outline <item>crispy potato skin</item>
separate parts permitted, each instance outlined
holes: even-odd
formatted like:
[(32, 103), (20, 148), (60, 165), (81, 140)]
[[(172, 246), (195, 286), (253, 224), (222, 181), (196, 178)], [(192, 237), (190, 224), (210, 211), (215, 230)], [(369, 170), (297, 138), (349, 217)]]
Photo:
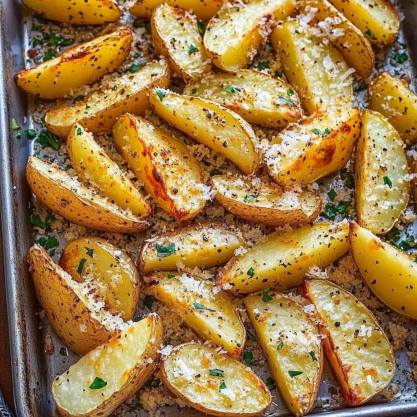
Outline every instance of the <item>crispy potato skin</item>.
[(101, 25), (107, 23), (116, 21), (121, 16), (122, 12), (114, 1), (110, 0), (90, 0), (87, 2), (84, 0), (73, 0), (55, 1), (51, 2), (46, 0), (23, 0), (24, 4), (28, 7), (41, 14), (47, 19), (67, 23), (74, 25)]
[[(315, 305), (317, 318), (322, 323), (319, 327), (327, 335), (323, 342), (326, 355), (335, 374), (341, 386), (342, 392), (349, 405), (359, 405), (368, 401), (385, 388), (391, 381), (395, 374), (396, 368), (394, 355), (388, 339), (372, 313), (357, 299), (351, 294), (327, 280), (316, 279), (312, 280), (305, 279), (303, 289), (305, 296)], [(372, 385), (367, 379), (372, 379)]]
[(54, 99), (67, 96), (74, 90), (99, 79), (105, 74), (112, 72), (123, 62), (130, 50), (133, 37), (130, 29), (122, 29), (116, 32), (97, 38), (64, 51), (60, 56), (27, 70), (23, 70), (16, 74), (15, 78), (18, 85), (28, 93), (44, 99)]
[[(175, 347), (171, 354), (162, 362), (161, 369), (162, 380), (169, 390), (190, 406), (204, 413), (221, 417), (227, 416), (236, 417), (240, 416), (247, 417), (260, 415), (267, 411), (271, 403), (271, 394), (262, 380), (249, 368), (227, 355), (219, 355), (212, 347), (187, 343)], [(183, 376), (182, 368), (178, 370), (176, 364), (179, 359), (187, 366), (191, 368), (194, 375), (203, 374), (202, 378), (193, 378), (193, 385)], [(238, 393), (234, 401), (218, 390), (223, 379), (227, 387)], [(240, 394), (243, 387), (250, 388), (249, 395), (252, 400), (250, 406)], [(209, 369), (220, 369), (224, 371), (224, 377), (210, 376)], [(174, 376), (173, 370), (180, 373), (178, 377)], [(198, 370), (195, 365), (197, 358), (199, 363)]]
[(124, 214), (119, 207), (109, 202), (99, 195), (94, 194), (80, 183), (70, 177), (66, 172), (54, 167), (47, 163), (35, 157), (30, 157), (27, 164), (26, 171), (27, 180), (32, 191), (40, 201), (53, 211), (59, 214), (71, 222), (96, 230), (123, 233), (130, 233), (144, 231), (149, 225), (147, 222), (132, 215)]
[(415, 320), (417, 319), (417, 305), (416, 301), (417, 281), (417, 266), (414, 260), (414, 255), (410, 256), (404, 252), (395, 248), (387, 243), (383, 242), (369, 231), (353, 222), (350, 225), (349, 238), (353, 257), (364, 280), (376, 297), (393, 310), (400, 314)]

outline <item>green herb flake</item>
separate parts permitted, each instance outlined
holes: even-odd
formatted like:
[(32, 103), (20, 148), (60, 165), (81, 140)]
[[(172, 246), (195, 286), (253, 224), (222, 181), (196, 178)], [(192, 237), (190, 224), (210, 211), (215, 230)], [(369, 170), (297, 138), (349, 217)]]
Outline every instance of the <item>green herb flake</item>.
[(384, 184), (389, 186), (390, 190), (392, 187), (392, 182), (388, 176), (384, 176), (383, 178)]
[(79, 265), (77, 269), (77, 273), (81, 275), (83, 271), (85, 262), (88, 260), (84, 258), (81, 258), (80, 263), (79, 261)]
[(252, 365), (253, 363), (253, 352), (248, 350), (244, 352), (243, 358), (244, 362), (248, 365)]
[(16, 130), (20, 129), (20, 127), (16, 120), (17, 119), (12, 118), (11, 121), (11, 128), (12, 130)]
[(317, 359), (314, 351), (310, 351), (309, 354), (311, 357), (313, 361), (317, 361)]
[(252, 267), (247, 271), (247, 275), (251, 277), (251, 278), (255, 275), (255, 271), (253, 267)]
[(162, 102), (164, 97), (165, 97), (165, 93), (162, 90), (158, 89), (157, 88), (156, 93), (157, 95), (161, 102)]
[(170, 279), (174, 278), (176, 276), (173, 274), (168, 274), (167, 278)]
[(60, 244), (55, 236), (52, 237), (47, 237), (49, 238), (42, 237), (35, 241), (37, 242), (34, 242), (38, 244), (41, 246), (46, 250), (51, 249), (58, 246)]
[(193, 88), (191, 94), (192, 92), (192, 95), (196, 94), (197, 90), (197, 88)]
[(144, 64), (132, 64), (128, 69), (129, 72), (134, 73), (138, 71), (138, 70), (144, 66)]
[(220, 391), (227, 388), (224, 380), (223, 380), (220, 385), (219, 388), (219, 392), (222, 392)]
[(199, 21), (197, 25), (198, 26), (198, 30), (201, 36), (202, 34), (202, 37), (205, 33), (206, 27), (206, 23), (202, 21)]
[(199, 50), (199, 49), (192, 44), (190, 46), (189, 45), (188, 54), (192, 54), (200, 51)]
[(321, 134), (319, 133), (321, 133), (319, 129), (315, 128), (313, 131), (314, 134), (319, 135)]
[(222, 175), (222, 171), (216, 168), (212, 169), (210, 172), (210, 176)]
[(68, 356), (68, 351), (66, 347), (61, 347), (59, 353), (62, 356)]
[(399, 64), (403, 64), (404, 62), (408, 61), (409, 58), (406, 52), (405, 52), (398, 54), (394, 54), (393, 56), (393, 60)]
[(102, 379), (98, 377), (95, 377), (94, 381), (92, 383), (89, 387), (89, 389), (99, 389), (104, 388), (107, 384), (107, 382)]
[(398, 228), (394, 227), (385, 235), (386, 240), (396, 242), (400, 239), (400, 232)]
[(369, 89), (368, 88), (368, 84), (364, 82), (363, 82), (359, 83), (359, 84), (355, 86), (354, 90), (355, 92), (359, 92), (365, 90)]
[(292, 378), (293, 378), (299, 375), (303, 374), (303, 372), (301, 371), (288, 371), (289, 376)]
[(330, 220), (334, 220), (337, 215), (342, 215), (346, 214), (351, 206), (352, 203), (349, 201), (342, 201), (335, 205), (331, 203), (326, 204), (324, 211), (322, 214), (324, 217)]
[(81, 95), (78, 96), (73, 99), (73, 103), (75, 104), (76, 103), (84, 100), (85, 96)]
[(176, 253), (175, 244), (173, 243), (169, 243), (171, 244), (165, 245), (156, 244), (157, 256), (160, 258), (165, 258), (171, 256), (171, 255)]
[(134, 317), (133, 319), (133, 323), (134, 321), (136, 323), (141, 321), (143, 319), (140, 317)]
[(154, 300), (152, 296), (148, 295), (147, 294), (143, 300), (143, 304), (149, 309), (151, 309), (153, 305)]
[(279, 71), (275, 71), (275, 76), (278, 78), (282, 78), (283, 74), (283, 73)]
[(337, 196), (337, 192), (333, 189), (328, 192), (328, 197), (333, 201)]
[(76, 135), (80, 135), (78, 136), (82, 135), (83, 131), (82, 132), (82, 128), (78, 128), (76, 133), (78, 134)]
[(272, 377), (268, 377), (266, 381), (266, 383), (267, 387), (271, 390), (275, 390), (277, 388), (274, 380)]
[(94, 249), (92, 248), (85, 247), (86, 251), (86, 253), (89, 257), (93, 258), (94, 253)]
[(365, 34), (369, 36), (371, 38), (369, 39), (375, 40), (376, 38), (373, 33), (372, 33), (370, 29), (369, 29), (367, 30), (366, 30)]
[(280, 342), (278, 346), (277, 347), (277, 351), (281, 350), (283, 348), (284, 344), (283, 342)]
[(35, 138), (37, 135), (37, 133), (35, 129), (27, 129), (23, 131), (23, 132), (27, 138), (31, 140)]
[(43, 58), (43, 62), (46, 62), (56, 57), (58, 57), (58, 53), (54, 50), (52, 49), (48, 49), (45, 54)]
[(31, 215), (30, 219), (31, 221), (31, 225), (36, 227), (43, 228), (50, 227), (52, 224), (56, 219), (54, 215), (50, 214), (48, 214), (45, 219), (44, 222), (39, 215)]
[(38, 143), (44, 148), (48, 147), (53, 148), (53, 149), (58, 151), (60, 149), (61, 145), (61, 144), (52, 133), (45, 129), (43, 129), (39, 134), (37, 140), (36, 138), (36, 143)]
[(241, 92), (241, 88), (239, 88), (231, 86), (227, 86), (225, 89), (227, 92), (232, 93), (232, 94), (237, 92)]
[(261, 61), (257, 64), (256, 64), (255, 68), (259, 70), (262, 70), (269, 69), (269, 65), (268, 63), (264, 61)]
[(271, 288), (266, 288), (263, 292), (262, 301), (264, 302), (268, 302), (272, 300), (273, 298), (269, 295), (270, 289)]
[(85, 110), (86, 108), (87, 110), (91, 108), (92, 107), (88, 104), (86, 104), (85, 106)]
[(215, 310), (209, 308), (204, 306), (204, 305), (197, 303), (193, 303), (193, 308), (200, 310), (205, 310), (213, 312), (215, 312)]
[(256, 341), (256, 337), (248, 330), (246, 330), (247, 336), (250, 340)]
[(323, 137), (324, 137), (331, 133), (331, 130), (328, 128), (327, 128), (323, 131), (322, 136)]
[(289, 96), (293, 96), (295, 94), (293, 90), (293, 88), (292, 90), (291, 88), (287, 90), (287, 95)]
[(223, 377), (224, 377), (224, 371), (219, 369), (211, 369), (209, 370), (210, 376)]
[(340, 177), (344, 183), (347, 188), (352, 189), (355, 187), (355, 182), (353, 173), (345, 168), (340, 171)]
[(249, 202), (255, 198), (255, 195), (245, 195), (244, 200), (244, 202)]

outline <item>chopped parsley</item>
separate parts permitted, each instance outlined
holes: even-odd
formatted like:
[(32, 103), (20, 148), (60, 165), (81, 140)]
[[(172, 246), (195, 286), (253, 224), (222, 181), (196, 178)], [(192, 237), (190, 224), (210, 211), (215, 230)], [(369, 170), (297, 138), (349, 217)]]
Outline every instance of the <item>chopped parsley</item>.
[(243, 357), (244, 362), (248, 365), (252, 365), (253, 363), (253, 352), (251, 351), (245, 351)]
[(298, 107), (298, 105), (292, 101), (281, 96), (278, 96), (278, 98), (284, 103), (282, 104), (286, 104), (294, 107)]
[(201, 35), (204, 35), (206, 28), (206, 23), (202, 21), (199, 21), (197, 25), (198, 26), (198, 30)]
[(310, 351), (309, 354), (311, 357), (313, 361), (317, 361), (317, 359), (314, 351)]
[(28, 139), (34, 139), (37, 135), (37, 133), (35, 129), (27, 129), (23, 131), (23, 132)]
[(385, 236), (387, 240), (397, 242), (400, 238), (400, 232), (398, 228), (394, 227), (385, 235)]
[(239, 88), (231, 86), (227, 86), (225, 90), (230, 93), (232, 93), (232, 94), (237, 92), (241, 92), (241, 88)]
[(134, 27), (137, 28), (145, 28), (148, 33), (150, 30), (150, 21), (143, 19), (136, 19), (133, 24)]
[(393, 55), (393, 59), (396, 63), (401, 64), (402, 64), (407, 61), (408, 61), (409, 58), (406, 52), (401, 52), (403, 53), (395, 54)]
[(197, 303), (193, 303), (193, 308), (200, 310), (205, 310), (213, 312), (215, 312), (215, 310), (208, 308), (201, 304)]
[(322, 136), (323, 137), (324, 137), (331, 133), (331, 130), (328, 128), (327, 128), (323, 131)]
[(61, 347), (59, 353), (62, 356), (68, 356), (68, 351), (66, 347)]
[(45, 129), (43, 129), (39, 134), (37, 140), (36, 138), (36, 142), (40, 144), (43, 148), (48, 147), (53, 148), (53, 149), (58, 151), (60, 149), (61, 145), (61, 144), (52, 133)]
[(256, 337), (248, 330), (246, 330), (247, 335), (250, 340), (256, 341)]
[(390, 190), (392, 187), (392, 182), (388, 176), (384, 176), (383, 178), (384, 184), (389, 186)]
[(196, 94), (197, 90), (196, 88), (193, 88), (191, 94), (192, 92), (192, 95)]
[(270, 289), (271, 288), (266, 288), (263, 292), (262, 301), (264, 302), (268, 302), (272, 300), (273, 298), (269, 295)]
[(277, 388), (274, 380), (272, 377), (268, 377), (266, 381), (266, 383), (267, 387), (271, 390), (275, 390)]
[(50, 214), (48, 214), (45, 219), (44, 222), (39, 215), (31, 215), (30, 219), (31, 221), (31, 225), (36, 227), (43, 228), (50, 227), (52, 224), (56, 219), (54, 215)]
[(92, 383), (89, 387), (89, 389), (100, 389), (106, 386), (107, 384), (107, 382), (102, 379), (98, 377), (95, 377), (94, 381)]
[(320, 130), (316, 128), (313, 130), (313, 132), (314, 134), (319, 135), (320, 135)]
[(156, 93), (157, 95), (161, 102), (162, 102), (164, 97), (165, 97), (165, 93), (162, 90), (158, 89), (157, 88)]
[(244, 202), (249, 202), (256, 197), (254, 196), (256, 195), (245, 195), (244, 200)]
[(197, 52), (200, 50), (192, 44), (190, 46), (189, 45), (188, 54), (192, 54)]
[(78, 128), (76, 133), (78, 134), (76, 135), (82, 135), (82, 128)]
[(20, 127), (16, 120), (17, 119), (12, 118), (11, 121), (11, 128), (12, 130), (16, 130), (20, 129)]
[(165, 245), (156, 244), (157, 256), (160, 258), (164, 258), (176, 253), (175, 244), (173, 243), (169, 243), (171, 244)]
[(173, 274), (168, 274), (167, 278), (170, 279), (174, 278), (176, 276)]
[(398, 243), (392, 240), (390, 243), (394, 246), (404, 251), (407, 251), (411, 249), (416, 249), (417, 247), (417, 242), (415, 242), (415, 240), (413, 236), (410, 236), (403, 240)]
[(333, 201), (337, 196), (337, 192), (333, 189), (328, 192), (328, 197)]
[(342, 215), (346, 214), (351, 206), (351, 202), (349, 201), (342, 201), (337, 204), (337, 205), (330, 203), (326, 204), (324, 211), (322, 214), (324, 217), (330, 220), (334, 220), (337, 215)]
[(224, 380), (223, 380), (220, 385), (219, 388), (219, 392), (222, 390), (227, 388)]
[(77, 272), (78, 274), (82, 274), (84, 267), (84, 265), (87, 260), (85, 258), (81, 258), (80, 262), (79, 263), (79, 267), (78, 265)]
[(259, 70), (269, 69), (269, 65), (268, 63), (264, 61), (261, 61), (257, 64), (256, 64), (255, 68)]
[(43, 58), (43, 62), (46, 62), (58, 56), (58, 54), (55, 50), (51, 49), (48, 49), (45, 54)]
[(73, 99), (73, 103), (75, 104), (76, 103), (84, 100), (85, 96), (84, 95), (80, 95), (78, 96)]
[(347, 188), (352, 189), (354, 188), (355, 184), (354, 176), (353, 173), (345, 168), (340, 171), (340, 177), (344, 183)]
[(152, 296), (148, 295), (147, 294), (143, 300), (143, 304), (149, 309), (151, 309), (153, 305), (154, 300)]
[(94, 253), (94, 249), (92, 248), (85, 247), (86, 251), (86, 254), (92, 258), (93, 258)]
[(144, 385), (147, 387), (158, 387), (160, 384), (160, 379), (156, 378), (154, 378), (150, 380)]
[(140, 317), (134, 317), (133, 322), (135, 322), (136, 323), (141, 321), (143, 319)]
[(252, 267), (247, 271), (247, 275), (251, 277), (251, 278), (255, 275), (255, 271)]
[(55, 236), (51, 237), (47, 237), (49, 238), (41, 237), (35, 242), (41, 246), (46, 250), (54, 248), (58, 246), (60, 244)]
[(277, 347), (277, 351), (278, 351), (283, 348), (284, 344), (283, 342), (280, 342), (278, 346)]
[(359, 84), (355, 86), (354, 91), (357, 92), (358, 92), (368, 89), (368, 84), (364, 82), (360, 82)]
[(293, 90), (293, 88), (292, 90), (291, 88), (287, 90), (287, 95), (289, 96), (293, 96), (295, 94)]
[(211, 177), (217, 175), (222, 175), (222, 171), (218, 170), (220, 169), (215, 168), (210, 171), (210, 175)]
[(128, 69), (129, 72), (134, 73), (139, 69), (143, 67), (145, 65), (143, 64), (132, 64)]
[(282, 78), (283, 74), (283, 73), (277, 70), (275, 72), (275, 76), (278, 78)]
[(209, 370), (210, 376), (224, 377), (224, 371), (219, 369), (211, 369)]
[(301, 371), (288, 371), (289, 376), (292, 378), (293, 378), (299, 375), (303, 374), (303, 372)]
[(366, 30), (365, 34), (369, 36), (372, 40), (375, 40), (376, 38), (373, 33), (372, 33), (370, 29)]

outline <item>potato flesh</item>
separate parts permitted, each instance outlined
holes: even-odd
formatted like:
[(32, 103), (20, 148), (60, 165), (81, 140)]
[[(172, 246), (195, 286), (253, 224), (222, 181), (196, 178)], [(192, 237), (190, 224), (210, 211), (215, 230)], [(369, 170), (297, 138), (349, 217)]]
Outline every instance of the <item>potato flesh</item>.
[(74, 123), (79, 123), (91, 133), (110, 133), (113, 126), (119, 116), (124, 113), (140, 114), (149, 107), (149, 102), (147, 96), (149, 88), (154, 86), (167, 87), (169, 83), (169, 73), (167, 65), (164, 61), (155, 61), (133, 73), (129, 73), (115, 80), (107, 86), (99, 89), (82, 101), (77, 102), (75, 106), (62, 107), (48, 111), (45, 117), (45, 122), (48, 129), (55, 134), (66, 139)]
[[(165, 90), (153, 90), (150, 94), (150, 101), (156, 113), (174, 127), (182, 131), (197, 141), (222, 154), (237, 166), (244, 174), (251, 174), (258, 168), (259, 156), (256, 147), (258, 140), (250, 125), (236, 114), (213, 102), (197, 98), (181, 95)], [(164, 95), (162, 102), (156, 93), (162, 91)]]
[(326, 267), (349, 251), (348, 234), (348, 224), (343, 222), (338, 224), (322, 223), (316, 223), (311, 226), (305, 226), (285, 232), (274, 232), (266, 236), (245, 253), (231, 259), (217, 277), (217, 284), (224, 289), (229, 289), (236, 293), (249, 293), (271, 287), (277, 287), (281, 289), (289, 288), (300, 285), (305, 274), (313, 266)]
[(222, 175), (212, 177), (212, 184), (213, 188), (216, 193), (216, 198), (228, 211), (249, 221), (277, 226), (281, 226), (287, 224), (291, 225), (304, 224), (314, 220), (320, 212), (321, 202), (320, 198), (312, 192), (303, 190), (300, 194), (290, 190), (286, 191), (281, 190), (273, 184), (269, 183), (253, 184), (251, 180), (246, 179), (235, 176), (229, 177)]
[[(317, 326), (310, 320), (300, 304), (281, 294), (270, 294), (274, 298), (267, 302), (262, 301), (262, 295), (255, 295), (247, 297), (244, 302), (250, 320), (256, 331), (259, 341), (268, 361), (270, 370), (289, 409), (296, 415), (305, 415), (314, 404), (320, 383), (323, 364), (323, 358), (320, 335)], [(301, 375), (291, 377), (288, 371), (302, 371)]]
[(321, 39), (312, 36), (297, 21), (289, 21), (274, 29), (271, 36), (271, 41), (281, 60), (285, 74), (296, 90), (304, 107), (310, 114), (319, 111), (325, 111), (337, 106), (349, 107), (354, 101), (352, 79), (349, 69), (340, 52), (330, 44), (324, 44)]
[[(242, 352), (246, 337), (245, 329), (228, 294), (215, 287), (211, 282), (195, 278), (190, 275), (173, 272), (156, 272), (147, 276), (148, 281), (157, 282), (150, 286), (147, 292), (182, 316), (186, 324), (190, 326), (198, 335), (207, 340), (211, 341), (218, 346), (222, 346), (232, 357), (238, 357)], [(200, 305), (205, 308), (196, 308)]]
[(384, 117), (378, 113), (365, 110), (363, 117), (362, 135), (358, 141), (356, 152), (355, 177), (356, 189), (356, 200), (358, 219), (359, 224), (377, 234), (388, 233), (407, 206), (409, 198), (409, 182), (406, 178), (408, 173), (407, 161), (402, 141), (398, 133)]
[[(183, 263), (185, 267), (193, 268), (197, 266), (201, 268), (206, 268), (220, 265), (227, 262), (233, 255), (235, 250), (243, 245), (242, 239), (234, 232), (220, 225), (213, 224), (213, 225), (194, 226), (178, 230), (171, 234), (161, 236), (155, 239), (151, 239), (147, 242), (142, 250), (140, 257), (140, 267), (143, 272), (146, 273), (156, 270), (176, 270), (179, 262)], [(158, 254), (157, 244), (163, 246), (174, 243), (176, 251), (168, 256), (160, 257)]]
[(396, 370), (395, 361), (390, 344), (383, 331), (370, 311), (358, 300), (352, 295), (326, 280), (312, 280), (305, 282), (305, 292), (315, 306), (318, 317), (322, 324), (327, 336), (324, 340), (325, 351), (339, 381), (346, 399), (350, 405), (357, 405), (367, 401), (387, 386), (394, 376)]
[(360, 135), (361, 119), (360, 110), (356, 108), (350, 109), (336, 108), (324, 113), (317, 113), (294, 124), (278, 134), (265, 154), (265, 161), (270, 175), (278, 184), (290, 187), (296, 184), (306, 185), (334, 172), (346, 165), (352, 153), (355, 142)]
[(278, 78), (274, 78), (266, 74), (252, 70), (240, 70), (233, 73), (224, 73), (208, 74), (197, 80), (193, 80), (184, 88), (184, 94), (199, 97), (213, 101), (228, 108), (237, 113), (248, 122), (270, 127), (286, 127), (289, 123), (297, 121), (302, 115), (301, 105), (297, 95), (290, 85)]

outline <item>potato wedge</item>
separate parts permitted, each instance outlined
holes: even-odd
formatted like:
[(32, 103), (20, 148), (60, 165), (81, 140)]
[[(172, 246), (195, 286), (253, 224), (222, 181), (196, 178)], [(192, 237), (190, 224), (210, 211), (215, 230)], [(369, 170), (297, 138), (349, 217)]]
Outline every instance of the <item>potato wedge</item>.
[(216, 416), (253, 416), (263, 414), (269, 407), (271, 403), (271, 395), (268, 389), (261, 379), (248, 367), (224, 354), (219, 354), (211, 347), (188, 343), (176, 347), (162, 364), (162, 379), (165, 385), (177, 396), (193, 408), (208, 414)]
[(356, 206), (359, 225), (368, 229), (377, 234), (385, 234), (391, 229), (407, 206), (409, 199), (410, 184), (407, 178), (408, 170), (406, 157), (401, 137), (387, 119), (377, 112), (366, 110), (363, 115), (362, 134), (357, 144), (355, 170), (356, 198)]
[(79, 283), (88, 280), (97, 282), (97, 293), (104, 301), (107, 307), (112, 314), (116, 314), (121, 313), (121, 318), (126, 321), (130, 320), (133, 318), (139, 299), (140, 283), (139, 278), (139, 274), (132, 260), (122, 250), (103, 239), (91, 236), (78, 239), (71, 242), (64, 248), (59, 265)]
[(274, 287), (281, 289), (290, 288), (301, 284), (304, 276), (312, 266), (326, 267), (348, 252), (349, 248), (348, 235), (348, 222), (335, 223), (337, 224), (323, 223), (318, 223), (283, 232), (279, 231), (271, 233), (263, 238), (244, 254), (233, 257), (217, 275), (217, 283), (222, 289), (229, 290), (235, 293), (248, 293)]
[(191, 11), (200, 19), (206, 21), (212, 18), (224, 4), (224, 0), (137, 0), (134, 5), (130, 8), (129, 12), (135, 16), (146, 18), (151, 18), (152, 12), (161, 4), (165, 3), (173, 7), (177, 7)]
[(115, 80), (106, 87), (101, 88), (73, 106), (61, 107), (47, 111), (45, 117), (45, 126), (53, 133), (63, 138), (67, 138), (72, 127), (76, 122), (92, 133), (99, 134), (109, 134), (118, 117), (127, 112), (140, 115), (150, 106), (148, 98), (149, 89), (156, 86), (165, 87), (169, 86), (170, 72), (167, 63), (163, 60), (151, 62), (134, 73), (129, 73)]
[(55, 1), (51, 2), (46, 0), (24, 0), (23, 3), (28, 7), (40, 14), (47, 19), (67, 23), (74, 25), (100, 25), (116, 21), (121, 16), (122, 12), (113, 0), (90, 0), (87, 2), (84, 0), (71, 0), (71, 2), (59, 1)]
[(285, 74), (297, 92), (304, 107), (310, 114), (319, 111), (325, 111), (337, 106), (348, 107), (352, 105), (354, 99), (353, 90), (353, 80), (351, 72), (339, 51), (330, 44), (324, 44), (321, 39), (311, 35), (306, 28), (296, 21), (288, 21), (275, 28), (271, 35), (271, 41), (281, 60)]
[(308, 23), (319, 29), (319, 34), (327, 37), (339, 51), (350, 68), (354, 68), (359, 76), (364, 79), (368, 78), (372, 73), (374, 67), (375, 57), (373, 50), (368, 38), (341, 13), (330, 3), (326, 0), (308, 0), (303, 3), (301, 12), (307, 15), (314, 12), (314, 18)]
[(67, 147), (72, 166), (78, 174), (78, 178), (87, 186), (90, 184), (96, 188), (114, 204), (138, 217), (147, 217), (152, 213), (152, 209), (141, 192), (133, 184), (122, 171), (115, 162), (112, 161), (98, 143), (94, 139), (93, 135), (85, 130), (81, 125), (75, 124), (70, 132), (67, 143)]
[(84, 226), (91, 229), (110, 232), (127, 233), (141, 232), (150, 225), (145, 221), (125, 212), (120, 208), (92, 190), (86, 187), (75, 179), (70, 177), (67, 173), (36, 157), (30, 156), (26, 168), (26, 176), (30, 187), (38, 199), (50, 209), (73, 223)]
[(350, 226), (350, 231), (349, 238), (353, 257), (363, 278), (375, 296), (391, 309), (401, 314), (413, 319), (417, 319), (417, 306), (415, 293), (417, 292), (417, 265), (414, 260), (415, 254), (411, 256), (404, 252), (395, 248), (387, 243), (382, 241), (370, 231), (352, 222)]
[(261, 346), (267, 358), (270, 370), (285, 402), (290, 411), (297, 416), (302, 416), (308, 413), (313, 406), (319, 390), (323, 368), (324, 358), (319, 331), (316, 325), (303, 310), (303, 306), (284, 295), (276, 293), (269, 293), (269, 297), (265, 299), (262, 294), (253, 295), (246, 298), (244, 302), (249, 318), (256, 331)]
[(350, 158), (356, 141), (360, 137), (361, 121), (361, 111), (357, 108), (335, 108), (325, 113), (317, 113), (301, 120), (297, 123), (291, 125), (286, 129), (278, 134), (265, 153), (265, 161), (270, 176), (280, 185), (290, 187), (296, 184), (306, 185), (333, 173), (346, 165)]
[(152, 314), (146, 318), (125, 328), (122, 332), (86, 355), (64, 373), (56, 377), (52, 384), (52, 394), (59, 412), (65, 417), (104, 417), (108, 416), (122, 403), (142, 387), (155, 370), (160, 356), (159, 351), (162, 341), (163, 329), (160, 317), (155, 314)]
[(390, 0), (329, 0), (338, 10), (369, 38), (370, 42), (380, 47), (386, 46), (394, 42), (398, 35), (400, 24), (400, 20), (396, 9)]
[(321, 207), (321, 200), (319, 196), (312, 192), (308, 191), (304, 191), (297, 193), (291, 190), (287, 191), (282, 190), (274, 184), (265, 182), (253, 184), (252, 180), (234, 176), (230, 177), (222, 175), (212, 177), (212, 185), (213, 189), (216, 193), (215, 198), (221, 204), (230, 212), (248, 221), (276, 226), (305, 224), (311, 222), (319, 215)]
[(306, 280), (304, 282), (304, 292), (314, 305), (323, 330), (327, 336), (324, 340), (324, 350), (336, 377), (339, 382), (344, 396), (349, 405), (358, 405), (368, 401), (386, 387), (395, 375), (396, 369), (395, 360), (391, 346), (383, 330), (373, 315), (356, 297), (327, 280)]
[[(204, 223), (200, 225), (193, 225), (188, 227), (178, 228), (171, 232), (146, 241), (141, 250), (138, 261), (139, 268), (142, 273), (147, 273), (156, 270), (176, 270), (179, 262), (183, 263), (185, 267), (192, 268), (197, 266), (201, 268), (208, 268), (214, 266), (218, 266), (227, 262), (233, 255), (235, 250), (244, 245), (243, 239), (237, 233), (226, 226), (219, 223)], [(173, 251), (168, 249), (173, 246)]]
[(295, 7), (295, 2), (292, 0), (249, 0), (244, 4), (237, 2), (224, 5), (223, 7), (209, 23), (204, 36), (204, 44), (208, 54), (216, 66), (222, 70), (227, 71), (235, 71), (244, 68), (252, 58), (268, 34), (272, 26), (279, 20), (283, 20), (292, 13)]
[(197, 141), (222, 154), (232, 162), (245, 174), (251, 174), (259, 168), (260, 159), (257, 147), (258, 140), (251, 126), (237, 114), (211, 101), (193, 97), (177, 94), (168, 90), (155, 89), (150, 92), (149, 99), (156, 113), (174, 127), (182, 131)]
[(205, 207), (210, 189), (202, 184), (199, 165), (193, 157), (184, 143), (178, 139), (157, 128), (147, 121), (139, 117), (134, 116), (127, 113), (120, 117), (113, 130), (113, 134), (117, 150), (127, 162), (130, 168), (144, 185), (146, 192), (152, 196), (158, 205), (177, 220), (182, 221), (193, 218)]
[(408, 144), (416, 143), (417, 137), (417, 96), (399, 79), (386, 72), (383, 72), (374, 78), (370, 84), (369, 93), (369, 109), (379, 112), (389, 120), (389, 121), (400, 134), (403, 140)]
[(156, 272), (149, 274), (146, 279), (151, 283), (146, 292), (156, 297), (159, 301), (168, 306), (170, 310), (177, 312), (192, 329), (201, 337), (226, 350), (231, 357), (239, 357), (242, 352), (246, 339), (246, 331), (237, 311), (228, 294), (220, 290), (209, 281), (195, 278), (190, 275), (174, 272)]
[(298, 120), (302, 115), (301, 105), (297, 94), (287, 82), (255, 70), (240, 70), (233, 73), (217, 73), (207, 74), (197, 80), (193, 80), (187, 84), (184, 90), (184, 94), (214, 101), (237, 113), (248, 122), (268, 127), (284, 128), (290, 123)]
[(95, 303), (94, 296), (84, 295), (82, 288), (77, 282), (49, 257), (46, 251), (40, 246), (36, 244), (29, 250), (28, 258), (30, 271), (32, 275), (36, 294), (39, 302), (44, 309), (49, 322), (56, 333), (70, 349), (79, 354), (85, 354), (104, 342), (115, 334), (116, 329), (115, 320)]
[(162, 4), (153, 12), (151, 22), (152, 34), (155, 47), (158, 53), (166, 57), (173, 71), (180, 75), (185, 79), (188, 79), (200, 76), (204, 73), (210, 71), (211, 67), (197, 24), (197, 20), (194, 15), (181, 8), (174, 8), (167, 4)]
[(17, 84), (28, 93), (44, 99), (54, 99), (64, 97), (71, 94), (73, 90), (94, 82), (106, 74), (115, 70), (123, 61), (129, 52), (132, 41), (132, 34), (130, 29), (120, 29), (120, 30), (94, 39), (66, 50), (59, 56), (30, 69), (20, 71), (15, 77)]

